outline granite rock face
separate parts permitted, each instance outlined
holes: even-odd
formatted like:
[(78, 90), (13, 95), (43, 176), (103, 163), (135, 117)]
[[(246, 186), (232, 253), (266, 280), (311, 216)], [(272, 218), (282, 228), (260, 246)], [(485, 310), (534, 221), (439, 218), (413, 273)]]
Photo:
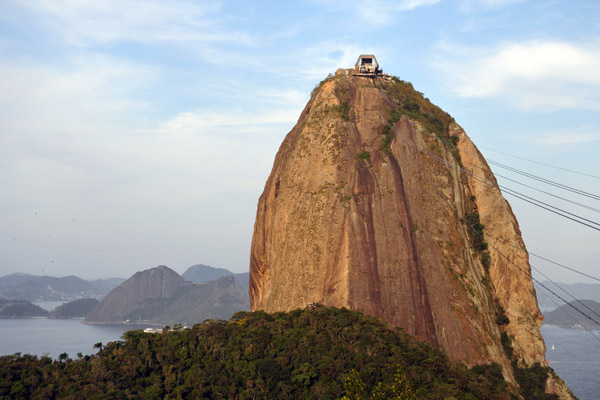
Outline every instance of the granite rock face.
[[(514, 354), (528, 366), (538, 362), (545, 365), (545, 346), (539, 330), (542, 317), (537, 305), (527, 254), (516, 219), (497, 187), (491, 170), (471, 140), (449, 115), (433, 105), (408, 83), (390, 77), (376, 79), (347, 76), (342, 74), (326, 80), (316, 89), (295, 126), (282, 143), (258, 205), (250, 258), (250, 298), (252, 310), (287, 311), (315, 302), (330, 306), (345, 307), (379, 317), (438, 348), (444, 348), (451, 357), (470, 365), (492, 362), (501, 364), (508, 382), (515, 383), (513, 369), (501, 343), (502, 332), (513, 337)], [(569, 399), (561, 381), (553, 382), (554, 391)], [(498, 318), (504, 314), (510, 323)]]

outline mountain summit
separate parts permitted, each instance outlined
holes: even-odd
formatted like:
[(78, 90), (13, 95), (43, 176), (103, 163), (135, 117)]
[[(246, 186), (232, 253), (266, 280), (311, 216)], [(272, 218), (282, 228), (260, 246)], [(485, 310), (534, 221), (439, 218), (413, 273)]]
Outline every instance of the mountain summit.
[[(250, 260), (250, 297), (252, 310), (286, 311), (316, 303), (355, 310), (381, 318), (440, 349), (444, 349), (450, 357), (470, 365), (494, 362), (500, 364), (507, 381), (522, 386), (524, 368), (546, 367), (544, 343), (539, 329), (542, 317), (537, 305), (527, 254), (516, 219), (497, 186), (492, 172), (483, 157), (461, 127), (445, 112), (433, 104), (409, 83), (387, 75), (353, 76), (355, 70), (340, 70), (317, 86), (296, 125), (285, 138), (276, 156), (273, 168), (258, 203)], [(550, 372), (545, 390), (566, 399), (572, 397), (561, 380)]]

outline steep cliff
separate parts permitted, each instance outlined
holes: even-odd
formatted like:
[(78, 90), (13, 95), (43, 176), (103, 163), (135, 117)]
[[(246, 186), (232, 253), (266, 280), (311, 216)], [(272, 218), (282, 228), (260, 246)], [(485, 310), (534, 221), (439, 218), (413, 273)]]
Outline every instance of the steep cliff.
[[(497, 187), (491, 170), (471, 140), (449, 115), (432, 104), (408, 83), (392, 77), (369, 78), (349, 76), (342, 72), (325, 80), (316, 89), (295, 126), (282, 143), (258, 205), (250, 261), (250, 297), (252, 310), (286, 311), (317, 302), (330, 306), (345, 307), (379, 317), (438, 348), (443, 348), (453, 358), (469, 365), (496, 362), (502, 365), (506, 379), (516, 384), (515, 372), (510, 360), (521, 360), (522, 365), (545, 364), (545, 347), (539, 329), (542, 316), (537, 306), (527, 255), (516, 219)], [(561, 381), (554, 379), (547, 387), (565, 398), (570, 397)]]

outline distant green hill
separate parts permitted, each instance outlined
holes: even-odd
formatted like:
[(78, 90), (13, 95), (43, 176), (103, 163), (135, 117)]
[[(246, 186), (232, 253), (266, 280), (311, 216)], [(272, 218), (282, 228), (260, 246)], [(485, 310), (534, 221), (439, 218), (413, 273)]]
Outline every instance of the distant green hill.
[(40, 307), (29, 302), (24, 300), (10, 300), (0, 299), (0, 318), (21, 318), (40, 317), (44, 317), (48, 315), (48, 311), (45, 310)]
[[(18, 355), (0, 357), (0, 398), (122, 399), (129, 398), (162, 399), (190, 398), (233, 399), (341, 399), (389, 399), (516, 399), (503, 377), (499, 365), (477, 366), (471, 369), (452, 361), (444, 354), (375, 318), (344, 309), (318, 307), (313, 310), (297, 310), (289, 313), (239, 312), (229, 321), (207, 321), (190, 329), (153, 334), (135, 330), (124, 334), (124, 341), (111, 342), (96, 355), (71, 362), (64, 353), (59, 361), (53, 361), (47, 357), (24, 356)], [(547, 369), (538, 368), (528, 382), (530, 393), (542, 393)], [(534, 399), (546, 397), (526, 396)]]
[(69, 302), (57, 307), (49, 313), (49, 317), (57, 319), (74, 318), (85, 318), (88, 313), (99, 303), (99, 300), (86, 298), (87, 299), (80, 299)]
[(553, 325), (569, 329), (600, 329), (600, 325), (595, 322), (598, 318), (591, 320), (584, 317), (575, 309), (580, 310), (593, 317), (596, 315), (600, 315), (600, 303), (593, 300), (585, 300), (573, 301), (563, 305), (552, 311), (545, 313), (543, 323), (547, 325)]

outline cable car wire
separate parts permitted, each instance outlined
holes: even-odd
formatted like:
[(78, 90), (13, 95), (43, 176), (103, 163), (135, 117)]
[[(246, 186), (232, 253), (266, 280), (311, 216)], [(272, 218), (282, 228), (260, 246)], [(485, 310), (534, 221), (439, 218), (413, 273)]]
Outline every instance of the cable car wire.
[(536, 254), (529, 251), (528, 253), (533, 256), (546, 261), (563, 268), (579, 274), (581, 275), (600, 282), (600, 278), (598, 278), (588, 274), (582, 272), (567, 266), (551, 260), (542, 256)]
[(569, 169), (560, 167), (553, 165), (540, 162), (532, 160), (522, 157), (510, 154), (493, 149), (486, 147), (482, 146), (478, 146), (478, 148), (482, 148), (487, 150), (508, 156), (526, 161), (537, 164), (553, 168), (560, 170), (569, 172), (597, 179), (600, 179), (600, 176), (598, 176)]
[(600, 201), (600, 196), (595, 194), (591, 193), (578, 189), (556, 182), (528, 173), (492, 160), (486, 157), (486, 161), (491, 164), (511, 171), (512, 172), (522, 175), (527, 177), (562, 189), (596, 200)]
[[(520, 185), (545, 194), (564, 201), (574, 204), (592, 211), (600, 214), (600, 209), (595, 208), (582, 203), (577, 202), (567, 198), (560, 196), (554, 194), (540, 189), (505, 176), (494, 172), (494, 176), (500, 177), (507, 180)], [(473, 163), (465, 162), (467, 161), (461, 161), (464, 163), (472, 166), (485, 172), (485, 169), (482, 167)]]

